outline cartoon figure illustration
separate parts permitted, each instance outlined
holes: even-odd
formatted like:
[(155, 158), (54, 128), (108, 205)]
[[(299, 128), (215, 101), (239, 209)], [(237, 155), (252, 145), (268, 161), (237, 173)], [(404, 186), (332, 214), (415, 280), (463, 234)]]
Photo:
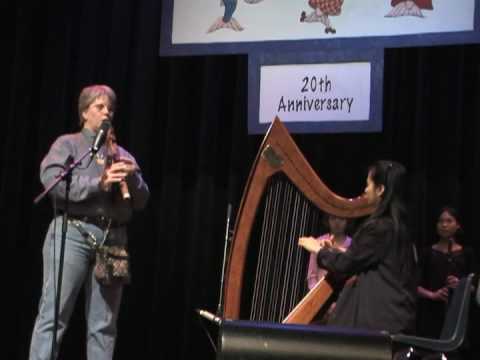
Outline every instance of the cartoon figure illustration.
[(422, 13), (421, 9), (433, 10), (432, 0), (392, 0), (390, 5), (394, 8), (384, 17), (388, 17), (411, 16), (424, 17)]
[(330, 22), (329, 16), (336, 16), (340, 14), (343, 3), (343, 0), (309, 0), (308, 2), (309, 6), (314, 10), (308, 16), (304, 10), (301, 14), (300, 22), (321, 22), (325, 27), (325, 33), (330, 33), (335, 34), (336, 32), (335, 28), (333, 28)]
[[(207, 34), (223, 28), (230, 29), (237, 31), (241, 31), (244, 29), (237, 20), (232, 16), (235, 11), (237, 6), (238, 0), (220, 0), (220, 5), (225, 7), (224, 16), (216, 19), (214, 23), (211, 25), (207, 31)], [(264, 0), (243, 0), (249, 4), (255, 4), (260, 2)]]

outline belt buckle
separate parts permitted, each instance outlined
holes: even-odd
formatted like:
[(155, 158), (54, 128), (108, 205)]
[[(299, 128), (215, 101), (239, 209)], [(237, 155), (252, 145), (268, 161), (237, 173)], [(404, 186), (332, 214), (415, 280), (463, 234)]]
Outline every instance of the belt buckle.
[(99, 224), (103, 225), (101, 226), (103, 227), (107, 225), (108, 221), (106, 217), (102, 215), (98, 217)]
[(109, 221), (107, 217), (103, 215), (101, 215), (94, 218), (94, 223), (101, 228), (103, 228), (103, 229), (107, 227)]

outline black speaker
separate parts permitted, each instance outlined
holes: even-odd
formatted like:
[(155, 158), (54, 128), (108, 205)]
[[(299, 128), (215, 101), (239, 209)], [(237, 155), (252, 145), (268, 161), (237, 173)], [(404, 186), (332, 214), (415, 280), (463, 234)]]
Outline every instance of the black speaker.
[(352, 329), (307, 325), (282, 324), (265, 322), (241, 321), (231, 321), (225, 320), (220, 324), (217, 356), (217, 360), (262, 360), (266, 359), (305, 360), (320, 360), (324, 359), (333, 360), (392, 360), (392, 343), (388, 333), (377, 331), (368, 331)]

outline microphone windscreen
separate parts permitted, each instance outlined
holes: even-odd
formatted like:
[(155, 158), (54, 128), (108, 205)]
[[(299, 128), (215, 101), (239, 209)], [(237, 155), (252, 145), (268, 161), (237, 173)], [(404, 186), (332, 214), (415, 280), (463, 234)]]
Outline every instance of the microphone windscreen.
[(92, 147), (93, 152), (97, 152), (103, 144), (105, 142), (107, 133), (111, 126), (111, 122), (107, 120), (106, 120), (104, 121), (103, 121), (97, 134), (94, 140)]
[(110, 128), (112, 125), (110, 121), (108, 120), (104, 120), (99, 128), (105, 132), (107, 132)]

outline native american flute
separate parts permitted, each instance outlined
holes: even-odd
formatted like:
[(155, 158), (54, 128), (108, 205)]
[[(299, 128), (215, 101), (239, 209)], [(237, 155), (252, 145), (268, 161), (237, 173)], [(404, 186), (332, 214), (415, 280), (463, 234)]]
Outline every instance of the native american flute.
[[(106, 141), (107, 151), (107, 166), (109, 166), (113, 163), (119, 161), (120, 157), (120, 154), (115, 133), (112, 126), (108, 132)], [(131, 198), (129, 191), (127, 182), (124, 180), (119, 183), (119, 187), (122, 197), (122, 199), (127, 200)]]

